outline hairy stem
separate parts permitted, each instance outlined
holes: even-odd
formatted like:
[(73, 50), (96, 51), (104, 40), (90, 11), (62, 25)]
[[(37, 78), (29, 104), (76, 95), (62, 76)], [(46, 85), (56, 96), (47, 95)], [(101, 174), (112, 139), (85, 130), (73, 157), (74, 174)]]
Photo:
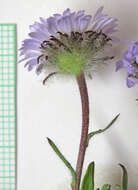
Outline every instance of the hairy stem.
[(79, 190), (81, 178), (82, 171), (85, 155), (86, 150), (87, 146), (88, 129), (89, 123), (89, 103), (88, 96), (87, 87), (85, 79), (84, 73), (82, 73), (77, 77), (77, 81), (80, 93), (82, 106), (82, 125), (81, 138), (80, 143), (78, 156), (76, 168), (76, 174), (77, 180), (76, 187), (72, 190)]

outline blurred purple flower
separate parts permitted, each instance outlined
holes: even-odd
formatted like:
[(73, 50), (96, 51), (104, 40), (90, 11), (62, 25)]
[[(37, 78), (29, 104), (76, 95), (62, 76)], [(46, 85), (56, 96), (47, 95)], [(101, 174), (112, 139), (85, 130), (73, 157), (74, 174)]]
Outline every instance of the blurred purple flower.
[[(70, 51), (71, 44), (72, 40), (74, 43), (81, 42), (81, 45), (78, 47), (84, 48), (85, 46), (87, 52), (88, 45), (94, 49), (95, 47), (97, 51), (100, 46), (101, 50), (107, 42), (117, 39), (111, 35), (118, 30), (116, 30), (117, 23), (117, 19), (109, 17), (108, 15), (102, 13), (103, 7), (100, 7), (97, 11), (93, 18), (89, 15), (85, 15), (83, 10), (76, 12), (71, 13), (69, 9), (65, 10), (62, 14), (56, 14), (46, 19), (40, 17), (40, 22), (36, 22), (30, 26), (30, 32), (29, 34), (30, 38), (23, 41), (22, 46), (20, 50), (20, 56), (24, 56), (19, 62), (26, 60), (25, 66), (27, 66), (29, 71), (36, 67), (36, 73), (39, 74), (44, 66), (48, 62), (52, 62), (56, 63), (52, 59), (51, 54), (54, 50), (57, 51), (59, 47), (63, 48), (67, 51)], [(105, 59), (108, 57), (104, 58)]]
[(127, 72), (127, 77), (126, 82), (128, 87), (130, 88), (134, 86), (136, 84), (138, 84), (138, 41), (136, 42), (131, 42), (131, 44), (127, 51), (123, 54), (123, 58), (116, 63), (116, 71), (117, 71), (122, 68), (125, 68)]

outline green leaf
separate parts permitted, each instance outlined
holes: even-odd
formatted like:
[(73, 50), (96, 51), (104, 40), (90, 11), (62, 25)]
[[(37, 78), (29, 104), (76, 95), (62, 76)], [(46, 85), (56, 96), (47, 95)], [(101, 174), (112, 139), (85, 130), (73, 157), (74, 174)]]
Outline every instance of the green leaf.
[(46, 138), (48, 139), (48, 142), (52, 148), (58, 156), (63, 162), (70, 171), (72, 176), (72, 187), (75, 187), (76, 183), (76, 173), (72, 166), (71, 165), (60, 151), (58, 148), (50, 138)]
[(110, 190), (111, 186), (112, 185), (107, 184), (103, 185), (103, 186), (101, 190)]
[(120, 186), (121, 185), (116, 185), (116, 190), (122, 190)]
[(94, 172), (95, 166), (94, 162), (93, 162), (89, 164), (85, 175), (82, 182), (81, 190), (94, 190)]
[(92, 132), (88, 134), (87, 142), (87, 146), (88, 146), (90, 139), (97, 134), (103, 133), (104, 132), (112, 126), (118, 118), (120, 114), (119, 114), (107, 125), (104, 129), (100, 129), (96, 131)]
[(128, 186), (128, 176), (126, 168), (121, 164), (119, 164), (121, 167), (123, 172), (122, 185), (122, 190), (127, 190)]

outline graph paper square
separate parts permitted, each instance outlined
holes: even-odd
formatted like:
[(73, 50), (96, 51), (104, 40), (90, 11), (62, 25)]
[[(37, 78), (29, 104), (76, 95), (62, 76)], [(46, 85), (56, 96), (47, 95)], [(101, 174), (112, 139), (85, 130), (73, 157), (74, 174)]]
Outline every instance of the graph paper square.
[(0, 190), (15, 190), (16, 186), (16, 132), (16, 103), (15, 105), (16, 97), (16, 25), (14, 24), (0, 24)]

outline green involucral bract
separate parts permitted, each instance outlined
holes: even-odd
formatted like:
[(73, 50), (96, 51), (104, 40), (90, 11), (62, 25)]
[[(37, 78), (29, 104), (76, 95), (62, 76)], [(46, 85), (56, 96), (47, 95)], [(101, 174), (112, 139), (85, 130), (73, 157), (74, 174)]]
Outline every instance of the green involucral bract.
[(77, 50), (74, 50), (70, 52), (65, 51), (58, 53), (56, 57), (57, 65), (60, 71), (65, 74), (72, 74), (77, 76), (82, 72), (84, 71), (85, 67), (85, 63), (87, 59), (86, 58), (86, 54), (81, 52)]

